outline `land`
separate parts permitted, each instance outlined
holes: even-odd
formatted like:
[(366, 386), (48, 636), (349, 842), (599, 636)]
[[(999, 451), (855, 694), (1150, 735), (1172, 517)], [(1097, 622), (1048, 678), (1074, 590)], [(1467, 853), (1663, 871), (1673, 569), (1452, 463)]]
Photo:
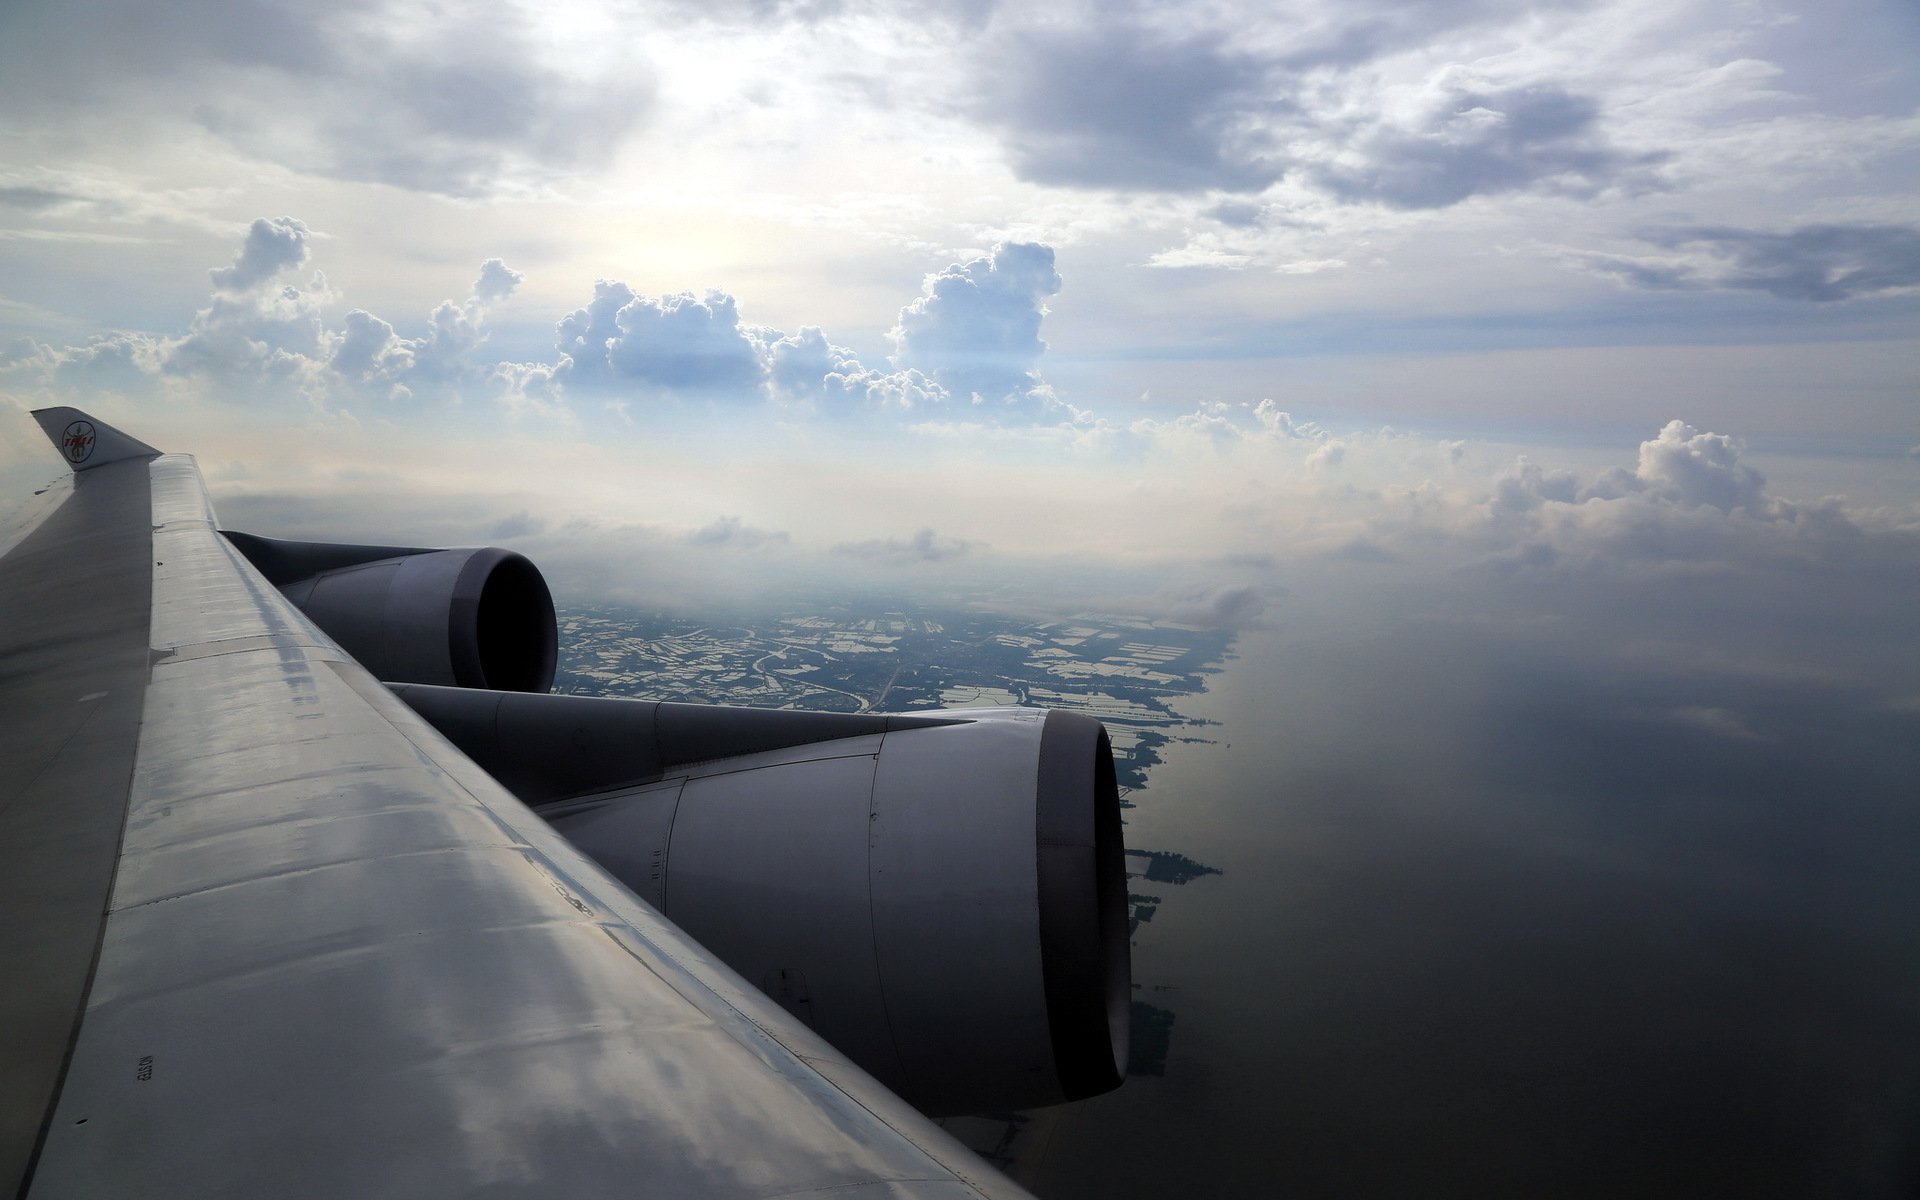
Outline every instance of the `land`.
[(1112, 737), (1120, 786), (1129, 793), (1145, 787), (1147, 772), (1174, 738), (1196, 739), (1203, 722), (1184, 716), (1174, 706), (1180, 698), (1198, 692), (1231, 654), (1231, 633), (1109, 615), (1082, 614), (1063, 620), (1036, 620), (980, 611), (932, 611), (899, 604), (867, 607), (844, 604), (726, 625), (614, 606), (570, 608), (561, 618), (562, 659), (554, 690), (577, 694), (616, 694), (657, 700), (853, 712), (1038, 705), (1084, 712), (1103, 721)]

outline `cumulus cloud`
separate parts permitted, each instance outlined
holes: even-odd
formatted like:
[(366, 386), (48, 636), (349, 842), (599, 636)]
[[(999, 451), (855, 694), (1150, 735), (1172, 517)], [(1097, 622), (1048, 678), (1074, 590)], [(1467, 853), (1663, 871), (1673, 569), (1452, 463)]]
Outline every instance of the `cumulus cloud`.
[(938, 535), (932, 528), (922, 528), (906, 539), (875, 539), (835, 544), (832, 553), (865, 559), (888, 565), (907, 565), (944, 562), (966, 555), (982, 544), (975, 541)]
[(349, 379), (364, 380), (377, 376), (397, 376), (410, 369), (413, 357), (411, 343), (397, 335), (390, 323), (364, 310), (355, 309), (346, 314), (330, 363), (335, 370)]
[(765, 343), (770, 391), (776, 400), (838, 412), (888, 408), (903, 413), (931, 410), (950, 399), (946, 389), (918, 370), (884, 371), (864, 366), (852, 350), (830, 343), (818, 327), (806, 326), (796, 334), (778, 337)]
[(479, 276), (472, 289), (472, 295), (477, 302), (490, 305), (504, 300), (510, 296), (524, 280), (524, 274), (506, 266), (503, 260), (497, 257), (485, 260), (482, 264)]
[(1522, 455), (1510, 470), (1496, 480), (1493, 495), (1489, 503), (1489, 511), (1500, 518), (1534, 512), (1545, 502), (1574, 503), (1581, 498), (1582, 487), (1579, 480), (1570, 472), (1562, 470), (1549, 471)]
[(812, 325), (792, 333), (746, 324), (735, 297), (720, 291), (645, 296), (619, 280), (600, 279), (589, 302), (557, 322), (555, 357), (547, 362), (485, 361), (481, 356), (492, 311), (512, 297), (525, 277), (497, 257), (484, 260), (465, 300), (445, 300), (428, 312), (422, 333), (410, 336), (385, 317), (357, 307), (334, 321), (326, 314), (339, 297), (317, 270), (305, 283), (288, 278), (311, 263), (314, 232), (296, 218), (256, 220), (230, 265), (212, 270), (213, 296), (183, 336), (116, 334), (79, 347), (39, 347), (1, 367), (13, 379), (134, 382), (142, 373), (193, 377), (261, 403), (288, 392), (321, 406), (490, 395), (512, 411), (564, 417), (571, 396), (623, 399), (663, 393), (702, 395), (750, 404), (770, 401), (802, 414), (879, 415), (920, 422), (953, 407), (957, 389), (967, 400), (964, 425), (1025, 423), (1066, 412), (1037, 373), (1044, 300), (1060, 287), (1049, 246), (1016, 242), (929, 276), (921, 295), (903, 308), (891, 336), (904, 362), (873, 368)]
[(303, 265), (309, 258), (307, 242), (311, 232), (304, 223), (290, 216), (270, 220), (263, 218), (253, 222), (243, 245), (231, 266), (212, 270), (210, 275), (215, 288), (231, 292), (250, 292), (285, 271)]
[(1201, 437), (1209, 442), (1216, 451), (1224, 451), (1246, 435), (1242, 425), (1235, 420), (1237, 413), (1234, 407), (1223, 402), (1202, 403), (1195, 410), (1163, 421), (1145, 417), (1129, 426), (1129, 433), (1144, 438), (1175, 436)]
[(1291, 413), (1280, 408), (1279, 404), (1271, 399), (1263, 399), (1253, 408), (1253, 414), (1261, 429), (1273, 437), (1283, 439), (1300, 439), (1324, 442), (1330, 438), (1329, 432), (1312, 422), (1296, 422)]
[(404, 399), (423, 387), (454, 396), (463, 388), (498, 390), (496, 365), (477, 361), (489, 309), (510, 295), (521, 276), (496, 258), (484, 263), (470, 295), (463, 301), (445, 300), (430, 313), (422, 336), (403, 337), (389, 321), (361, 309), (350, 310), (335, 326), (326, 313), (339, 297), (318, 270), (304, 281), (287, 277), (309, 265), (313, 231), (297, 219), (286, 217), (253, 221), (231, 264), (209, 272), (213, 292), (183, 335), (173, 336), (123, 332), (97, 336), (84, 345), (62, 348), (43, 347), (5, 367), (7, 375), (63, 394), (61, 398), (84, 400), (88, 390), (151, 391), (171, 379), (192, 379), (204, 394), (264, 404), (291, 394), (321, 407), (368, 399)]
[(725, 292), (709, 291), (703, 296), (681, 293), (652, 297), (639, 295), (621, 281), (598, 280), (592, 301), (560, 321), (558, 348), (563, 358), (557, 373), (562, 384), (579, 387), (636, 385), (688, 392), (755, 394), (765, 377), (766, 368), (755, 331), (742, 326), (736, 299)]
[(753, 341), (741, 327), (736, 300), (725, 292), (710, 291), (701, 299), (688, 292), (654, 298), (636, 296), (614, 315), (618, 333), (604, 344), (610, 370), (617, 375), (676, 388), (701, 389), (745, 388), (757, 386), (764, 372)]
[(1729, 513), (1740, 509), (1754, 516), (1771, 516), (1777, 511), (1764, 494), (1765, 479), (1760, 472), (1739, 460), (1739, 448), (1730, 436), (1698, 431), (1681, 420), (1670, 421), (1655, 438), (1641, 444), (1635, 477), (1648, 491), (1687, 507), (1713, 507)]
[(927, 276), (921, 295), (901, 310), (891, 337), (896, 347), (895, 366), (923, 372), (957, 398), (991, 408), (1007, 406), (1032, 413), (1050, 408), (1053, 400), (1034, 370), (1047, 345), (1038, 335), (1047, 299), (1062, 288), (1051, 247), (1032, 243), (1002, 243), (986, 255)]
[[(1237, 445), (1250, 444), (1273, 449), (1287, 445), (1306, 452), (1299, 460), (1309, 471), (1324, 472), (1343, 464), (1351, 446), (1314, 421), (1298, 420), (1271, 398), (1253, 405), (1203, 401), (1192, 411), (1169, 418), (1140, 418), (1120, 429), (1089, 413), (1073, 410), (1075, 435), (1082, 444), (1136, 451), (1155, 444), (1202, 439), (1223, 455)], [(1398, 437), (1390, 429), (1380, 431), (1380, 438)]]
[(1655, 437), (1641, 443), (1634, 469), (1613, 468), (1587, 481), (1569, 470), (1548, 470), (1522, 456), (1496, 481), (1487, 509), (1495, 517), (1510, 518), (1538, 512), (1546, 504), (1578, 505), (1627, 499), (1688, 509), (1705, 508), (1767, 521), (1795, 518), (1803, 514), (1797, 506), (1767, 495), (1765, 478), (1757, 469), (1742, 461), (1739, 442), (1727, 435), (1701, 431), (1681, 420), (1672, 420)]
[(281, 276), (308, 263), (310, 230), (295, 218), (255, 220), (231, 266), (209, 272), (215, 290), (207, 307), (198, 311), (186, 336), (164, 347), (161, 368), (169, 374), (202, 376), (220, 382), (251, 380), (284, 383), (305, 392), (317, 385), (334, 340), (326, 327), (323, 307), (335, 298), (323, 274), (316, 271), (305, 285), (282, 281)]
[(499, 372), (497, 366), (479, 361), (475, 353), (486, 341), (486, 323), (491, 310), (510, 296), (524, 277), (497, 258), (485, 260), (465, 301), (444, 300), (429, 313), (425, 335), (414, 338), (401, 337), (388, 322), (364, 310), (355, 309), (345, 315), (340, 332), (332, 340), (331, 368), (344, 378), (359, 384), (384, 386), (390, 398), (403, 398), (423, 389), (491, 388)]
[(1812, 224), (1781, 232), (1723, 227), (1692, 227), (1655, 231), (1642, 236), (1647, 243), (1670, 253), (1650, 256), (1583, 254), (1576, 261), (1639, 288), (1657, 290), (1759, 290), (1781, 299), (1827, 303), (1920, 288), (1920, 228), (1882, 224)]
[(1329, 439), (1321, 442), (1307, 457), (1306, 461), (1309, 468), (1317, 470), (1329, 470), (1339, 466), (1345, 461), (1347, 447), (1344, 442)]

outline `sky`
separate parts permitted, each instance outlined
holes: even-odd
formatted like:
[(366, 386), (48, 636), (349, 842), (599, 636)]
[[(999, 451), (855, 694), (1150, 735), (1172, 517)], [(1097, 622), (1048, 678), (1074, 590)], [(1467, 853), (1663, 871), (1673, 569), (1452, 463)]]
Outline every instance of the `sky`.
[(1796, 553), (1825, 537), (1907, 538), (1920, 520), (1920, 15), (1901, 3), (1201, 3), (1141, 5), (844, 3), (344, 5), (11, 3), (0, 18), (0, 374), (9, 461), (30, 476), (45, 460), (21, 411), (74, 403), (159, 445), (198, 453), (227, 523), (263, 532), (395, 541), (500, 541), (543, 554), (560, 581), (662, 607), (695, 608), (850, 582), (933, 595), (961, 588), (1234, 625), (1270, 620), (1296, 575), (1331, 557), (1548, 568), (1593, 556)]
[[(0, 546), (24, 521), (7, 510), (65, 470), (25, 413), (67, 403), (200, 464), (226, 527), (272, 536), (403, 545), (507, 545), (539, 563), (562, 606), (617, 601), (679, 614), (762, 613), (861, 593), (1045, 615), (1096, 613), (1237, 630), (1237, 656), (1205, 698), (1220, 744), (1173, 746), (1127, 833), (1221, 866), (1140, 939), (1137, 974), (1184, 988), (1166, 1079), (1134, 1081), (1064, 1131), (1050, 1194), (1143, 1194), (1208, 1162), (1211, 1194), (1330, 1193), (1517, 1195), (1712, 1190), (1737, 1163), (1823, 1194), (1912, 1195), (1920, 974), (1910, 865), (1920, 848), (1920, 190), (1920, 10), (1908, 0), (1296, 0), (1143, 4), (734, 0), (444, 5), (10, 0), (0, 7)], [(1287, 1121), (1323, 1129), (1316, 1148), (1270, 1136)]]

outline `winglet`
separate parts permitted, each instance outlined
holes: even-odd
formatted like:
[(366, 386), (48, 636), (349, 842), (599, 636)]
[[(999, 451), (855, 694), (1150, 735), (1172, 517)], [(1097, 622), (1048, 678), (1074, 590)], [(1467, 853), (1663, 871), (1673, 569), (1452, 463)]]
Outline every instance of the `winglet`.
[(32, 414), (50, 439), (76, 473), (123, 460), (159, 456), (162, 452), (74, 408), (61, 406), (35, 410)]

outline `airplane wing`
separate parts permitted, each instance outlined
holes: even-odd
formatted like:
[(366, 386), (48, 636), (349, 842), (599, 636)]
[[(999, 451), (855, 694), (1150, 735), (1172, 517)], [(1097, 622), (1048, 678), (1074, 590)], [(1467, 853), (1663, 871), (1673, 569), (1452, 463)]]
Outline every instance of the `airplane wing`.
[(23, 1196), (562, 1195), (937, 1197), (1024, 1195), (582, 852), (355, 661), (220, 532), (193, 459), (160, 452), (69, 408), (36, 413), (76, 473), (41, 499), (48, 511), (0, 560), (0, 894), (0, 1184)]

